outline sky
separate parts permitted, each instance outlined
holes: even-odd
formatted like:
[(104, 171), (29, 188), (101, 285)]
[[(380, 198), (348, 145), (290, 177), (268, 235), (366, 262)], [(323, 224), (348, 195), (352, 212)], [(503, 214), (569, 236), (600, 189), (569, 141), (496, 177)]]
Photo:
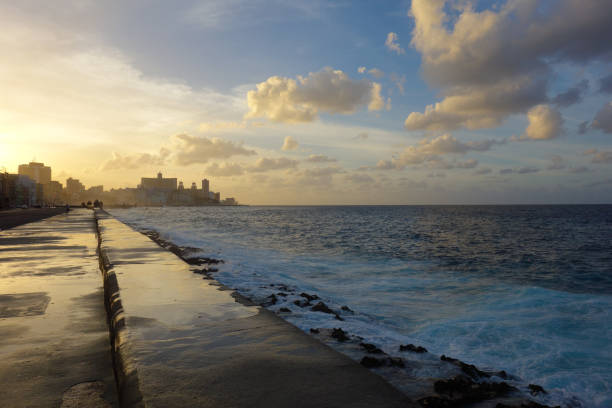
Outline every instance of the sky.
[(612, 203), (612, 11), (609, 0), (401, 1), (246, 0), (168, 1), (159, 0), (109, 1), (0, 1), (0, 169), (15, 173), (19, 164), (35, 160), (52, 166), (53, 178), (63, 183), (71, 175), (88, 186), (103, 184), (105, 189), (136, 187), (142, 177), (153, 177), (159, 172), (183, 181), (186, 187), (207, 177), (213, 190), (247, 204), (495, 204)]

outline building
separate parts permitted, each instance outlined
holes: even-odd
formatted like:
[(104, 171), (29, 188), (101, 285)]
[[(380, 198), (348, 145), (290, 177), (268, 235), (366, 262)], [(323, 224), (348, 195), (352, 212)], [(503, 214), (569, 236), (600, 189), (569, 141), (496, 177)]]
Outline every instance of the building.
[(207, 179), (203, 179), (202, 182), (202, 190), (205, 195), (207, 195), (210, 191), (209, 180)]
[(153, 190), (163, 192), (173, 192), (177, 190), (177, 178), (163, 178), (162, 174), (163, 173), (159, 172), (156, 178), (141, 178), (141, 182), (140, 187), (145, 190)]
[(27, 176), (36, 183), (44, 185), (48, 184), (51, 180), (51, 169), (49, 166), (45, 166), (44, 163), (32, 162), (28, 164), (23, 164), (18, 166), (18, 174), (21, 175)]
[(56, 181), (51, 181), (44, 186), (43, 193), (43, 197), (46, 204), (51, 205), (57, 205), (63, 203), (63, 187), (61, 183)]

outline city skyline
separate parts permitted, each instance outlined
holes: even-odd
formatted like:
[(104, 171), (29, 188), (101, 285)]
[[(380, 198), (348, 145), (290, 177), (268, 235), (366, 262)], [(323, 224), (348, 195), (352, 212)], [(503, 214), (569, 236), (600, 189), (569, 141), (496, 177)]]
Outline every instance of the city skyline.
[(107, 189), (131, 187), (144, 174), (166, 173), (183, 180), (210, 179), (219, 190), (248, 204), (464, 204), (595, 203), (612, 202), (612, 43), (612, 14), (604, 0), (413, 1), (363, 2), (326, 1), (300, 2), (218, 0), (170, 5), (157, 0), (143, 4), (66, 2), (60, 11), (33, 1), (0, 4), (3, 27), (0, 79), (5, 97), (0, 100), (0, 166), (11, 172), (34, 157), (55, 169), (56, 179), (77, 178), (87, 185), (104, 185)]

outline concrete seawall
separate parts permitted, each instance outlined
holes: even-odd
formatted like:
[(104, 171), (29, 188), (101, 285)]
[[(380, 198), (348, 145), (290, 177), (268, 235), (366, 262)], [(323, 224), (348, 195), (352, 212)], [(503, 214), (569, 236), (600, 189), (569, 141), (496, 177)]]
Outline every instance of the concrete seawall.
[(261, 307), (237, 301), (234, 293), (214, 281), (206, 280), (191, 271), (189, 265), (148, 238), (101, 211), (96, 211), (99, 244), (100, 266), (104, 276), (105, 297), (111, 331), (113, 355), (121, 404), (127, 407), (306, 407), (400, 407), (415, 406), (405, 396), (382, 379), (345, 356), (333, 350)]

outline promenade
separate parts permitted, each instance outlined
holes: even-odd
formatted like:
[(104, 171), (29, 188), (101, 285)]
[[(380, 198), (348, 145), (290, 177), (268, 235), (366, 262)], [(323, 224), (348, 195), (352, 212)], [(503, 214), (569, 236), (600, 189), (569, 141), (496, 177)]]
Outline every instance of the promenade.
[[(3, 407), (251, 407), (407, 407), (413, 405), (405, 396), (379, 377), (345, 356), (333, 350), (261, 307), (249, 304), (230, 290), (191, 271), (189, 265), (148, 238), (102, 212), (97, 213), (101, 247), (98, 258), (94, 211), (77, 209), (67, 213), (0, 232), (0, 393)], [(110, 314), (110, 337), (105, 302)], [(113, 359), (117, 381), (113, 374)]]
[(103, 290), (96, 250), (97, 246), (92, 210), (75, 209), (67, 213), (0, 232), (0, 407), (117, 407), (117, 401), (103, 297)]

